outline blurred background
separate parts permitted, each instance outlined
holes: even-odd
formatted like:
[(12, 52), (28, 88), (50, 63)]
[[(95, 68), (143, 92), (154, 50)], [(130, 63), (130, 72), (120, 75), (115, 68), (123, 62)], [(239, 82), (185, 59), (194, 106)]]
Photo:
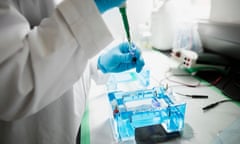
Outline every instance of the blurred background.
[[(187, 27), (185, 26), (187, 25), (191, 27), (196, 23), (200, 21), (209, 21), (214, 22), (236, 24), (240, 24), (240, 18), (238, 6), (240, 5), (240, 0), (127, 0), (127, 9), (128, 17), (130, 25), (131, 34), (135, 43), (139, 43), (143, 47), (154, 47), (161, 50), (167, 50), (172, 48), (177, 34), (183, 30), (183, 26), (185, 31)], [(125, 35), (120, 15), (118, 9), (114, 9), (105, 13), (103, 16), (113, 35), (115, 39), (125, 40)]]

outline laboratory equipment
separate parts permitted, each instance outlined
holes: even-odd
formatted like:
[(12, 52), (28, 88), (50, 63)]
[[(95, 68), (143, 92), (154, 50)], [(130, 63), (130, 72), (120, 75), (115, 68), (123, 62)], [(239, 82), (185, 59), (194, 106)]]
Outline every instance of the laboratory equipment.
[(177, 15), (176, 12), (177, 8), (176, 5), (175, 0), (155, 0), (154, 3), (155, 3), (154, 7), (155, 7), (151, 15), (151, 26), (150, 30), (152, 35), (151, 36), (150, 40), (152, 47), (156, 48), (157, 49), (165, 51), (170, 50), (171, 50), (173, 41), (174, 39), (174, 35), (176, 28)]
[(185, 49), (172, 49), (171, 57), (175, 59), (181, 63), (184, 67), (189, 68), (190, 68), (195, 65), (198, 58), (198, 54), (194, 51)]
[[(205, 80), (209, 81), (218, 74), (218, 76), (223, 76), (216, 86), (227, 96), (235, 100), (240, 101), (239, 92), (240, 94), (240, 80), (239, 76), (240, 72), (239, 66), (240, 60), (240, 25), (236, 23), (216, 22), (200, 21), (198, 24), (198, 29), (203, 45), (205, 51), (201, 54), (203, 62), (207, 62), (215, 66), (219, 66), (217, 73), (212, 75), (211, 78), (209, 74), (214, 73), (209, 70), (205, 70), (205, 72), (201, 71), (198, 75)], [(228, 12), (222, 8), (223, 12)], [(220, 73), (219, 71), (220, 68)]]
[(179, 132), (183, 130), (184, 124), (184, 120), (186, 105), (186, 103), (182, 102), (178, 102), (174, 97), (171, 92), (168, 91), (162, 87), (155, 87), (150, 89), (130, 91), (126, 92), (122, 91), (117, 91), (108, 93), (108, 98), (110, 106), (110, 113), (111, 111), (110, 119), (113, 131), (114, 136), (117, 142), (131, 141), (135, 141), (135, 129), (138, 128), (160, 124), (164, 129), (168, 133)]
[(128, 42), (130, 43), (131, 42), (131, 38), (129, 25), (126, 9), (126, 4), (123, 4), (119, 9), (122, 19), (124, 27), (125, 32), (127, 37)]
[(136, 62), (135, 51), (136, 47), (131, 43), (131, 39), (130, 30), (128, 19), (126, 9), (126, 3), (124, 3), (119, 9), (122, 19), (124, 27), (124, 29), (126, 34), (127, 40), (129, 44), (129, 51), (132, 56), (133, 56), (132, 61), (135, 62)]
[(218, 55), (223, 57), (231, 61), (231, 66), (239, 66), (240, 59), (239, 54), (240, 56), (240, 24), (222, 23), (218, 22), (214, 22), (200, 21), (198, 24), (198, 29), (203, 45), (204, 49), (204, 53), (209, 53)]
[[(144, 68), (140, 73), (135, 72), (137, 71), (131, 70), (119, 73), (113, 73), (111, 74), (107, 83), (106, 86), (108, 92), (120, 90), (125, 90), (122, 88), (126, 87), (134, 89), (138, 88), (139, 89), (147, 88), (150, 84), (150, 71), (148, 68)], [(124, 85), (123, 87), (120, 85)]]

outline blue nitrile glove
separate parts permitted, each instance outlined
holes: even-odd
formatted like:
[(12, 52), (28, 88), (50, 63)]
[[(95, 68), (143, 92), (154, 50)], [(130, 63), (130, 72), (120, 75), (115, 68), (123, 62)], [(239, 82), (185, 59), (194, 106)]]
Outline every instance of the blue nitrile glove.
[(101, 14), (102, 13), (103, 13), (108, 10), (115, 7), (120, 6), (127, 0), (95, 0), (95, 2)]
[(132, 68), (136, 68), (136, 72), (138, 72), (139, 73), (142, 69), (144, 65), (145, 64), (143, 59), (141, 56), (141, 52), (139, 48), (138, 48), (133, 44), (131, 45), (135, 47), (135, 49), (133, 53), (130, 53), (129, 50), (129, 43), (122, 43), (115, 47), (114, 47), (108, 51), (99, 56), (98, 61), (98, 69), (99, 69), (104, 73), (116, 73), (121, 72), (132, 69)]

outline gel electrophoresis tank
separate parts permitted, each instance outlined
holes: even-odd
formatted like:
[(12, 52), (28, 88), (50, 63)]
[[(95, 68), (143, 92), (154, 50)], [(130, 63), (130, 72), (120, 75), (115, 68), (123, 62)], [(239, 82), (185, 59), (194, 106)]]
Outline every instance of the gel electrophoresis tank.
[(161, 124), (168, 133), (181, 131), (183, 129), (186, 103), (179, 103), (175, 101), (172, 95), (167, 93), (164, 88), (160, 87), (155, 87), (157, 88), (142, 90), (138, 90), (129, 92), (117, 91), (108, 93), (109, 103), (110, 101), (112, 115), (111, 116), (111, 122), (115, 138), (118, 142), (125, 141), (134, 140), (135, 136), (135, 128), (154, 125)]

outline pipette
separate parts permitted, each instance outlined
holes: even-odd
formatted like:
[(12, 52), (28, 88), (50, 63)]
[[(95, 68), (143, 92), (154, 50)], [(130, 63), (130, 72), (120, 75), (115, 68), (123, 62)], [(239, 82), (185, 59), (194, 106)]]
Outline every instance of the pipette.
[(126, 3), (123, 4), (123, 5), (119, 7), (119, 9), (122, 19), (124, 27), (128, 42), (130, 43), (131, 41), (130, 31), (129, 26), (127, 14), (126, 9)]
[(125, 31), (129, 45), (129, 51), (130, 53), (133, 57), (133, 62), (136, 62), (135, 52), (136, 48), (132, 43), (131, 45), (131, 38), (129, 25), (127, 16), (126, 7), (126, 3), (125, 3), (120, 7), (119, 8), (119, 9), (122, 19)]

